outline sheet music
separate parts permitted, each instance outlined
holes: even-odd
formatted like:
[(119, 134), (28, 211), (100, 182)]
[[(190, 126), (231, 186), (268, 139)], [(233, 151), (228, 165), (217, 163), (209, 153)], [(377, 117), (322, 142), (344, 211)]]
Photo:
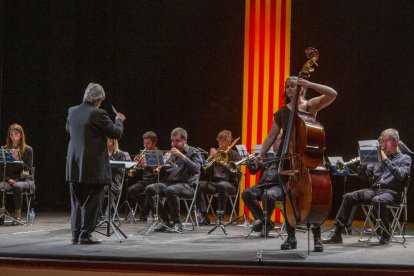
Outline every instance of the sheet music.
[(248, 153), (246, 146), (242, 144), (238, 144), (240, 145), (235, 145), (236, 148), (239, 154), (242, 158), (247, 156), (249, 155), (249, 151)]
[(110, 160), (111, 167), (125, 168), (129, 169), (128, 168), (134, 167), (132, 166), (136, 165), (136, 162), (128, 161), (118, 161)]
[(343, 156), (331, 156), (333, 157), (328, 157), (328, 159), (331, 165), (337, 164), (338, 162), (340, 163), (344, 163), (344, 161), (342, 157)]
[(381, 158), (379, 154), (379, 144), (378, 140), (365, 140), (361, 141), (358, 141), (359, 147), (359, 151), (358, 151), (360, 159), (361, 164), (368, 164), (377, 163), (381, 162)]

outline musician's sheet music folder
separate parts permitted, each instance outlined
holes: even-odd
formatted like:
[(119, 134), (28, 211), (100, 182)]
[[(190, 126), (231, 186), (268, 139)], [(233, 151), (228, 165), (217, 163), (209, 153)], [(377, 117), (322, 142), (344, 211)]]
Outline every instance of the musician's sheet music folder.
[(155, 151), (153, 152), (145, 152), (144, 155), (144, 162), (146, 166), (155, 167), (162, 166), (165, 164), (164, 161), (163, 155), (161, 151)]
[(0, 163), (9, 162), (14, 162), (15, 160), (12, 154), (12, 150), (10, 149), (0, 149)]
[(381, 162), (381, 157), (379, 151), (379, 144), (377, 140), (364, 140), (362, 141), (358, 141), (359, 147), (358, 153), (359, 153), (360, 160), (361, 164), (370, 164), (377, 163)]

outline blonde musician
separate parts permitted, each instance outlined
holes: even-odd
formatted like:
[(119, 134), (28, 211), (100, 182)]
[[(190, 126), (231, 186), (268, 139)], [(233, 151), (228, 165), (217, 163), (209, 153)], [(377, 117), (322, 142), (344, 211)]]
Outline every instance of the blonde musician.
[[(107, 138), (107, 147), (109, 158), (110, 160), (117, 161), (129, 161), (131, 160), (129, 155), (125, 152), (119, 149), (119, 143), (117, 139), (113, 139)], [(122, 180), (123, 176), (122, 175), (123, 172), (122, 169), (116, 168), (111, 168), (112, 174), (111, 193), (116, 197), (117, 197), (121, 194)], [(105, 186), (105, 192), (107, 191), (106, 190), (108, 186)]]
[(140, 207), (141, 212), (140, 216), (141, 220), (146, 220), (149, 210), (146, 197), (143, 193), (147, 185), (157, 182), (157, 175), (153, 171), (154, 167), (145, 166), (144, 161), (144, 157), (145, 151), (149, 151), (156, 150), (157, 148), (158, 137), (156, 133), (152, 131), (147, 131), (142, 135), (143, 140), (144, 152), (139, 155), (135, 156), (134, 161), (136, 161), (138, 167), (142, 168), (142, 178), (137, 182), (128, 188), (128, 202), (133, 209), (137, 203)]
[[(236, 195), (240, 177), (240, 172), (233, 173), (227, 163), (215, 162), (207, 168), (206, 173), (209, 179), (208, 181), (200, 181), (199, 186), (196, 203), (201, 215), (201, 218), (199, 222), (200, 225), (206, 225), (210, 224), (207, 212), (207, 194), (213, 194), (218, 193), (218, 200), (217, 213), (219, 221), (223, 221), (224, 212), (226, 209), (226, 204), (228, 195)], [(219, 145), (218, 150), (227, 150), (232, 141), (232, 133), (228, 130), (223, 130), (218, 133), (217, 140)], [(228, 162), (240, 160), (240, 155), (234, 150), (231, 149), (227, 152), (228, 156)], [(210, 151), (210, 159), (214, 160), (215, 155), (218, 151), (213, 147)]]
[[(183, 128), (177, 127), (171, 131), (171, 144), (170, 157), (166, 165), (154, 170), (159, 173), (160, 182), (149, 185), (144, 189), (147, 196), (149, 205), (155, 215), (157, 201), (158, 203), (158, 215), (163, 221), (167, 227), (161, 224), (154, 231), (168, 231), (171, 229), (176, 232), (182, 231), (182, 225), (180, 219), (180, 198), (191, 199), (194, 195), (193, 187), (199, 174), (203, 160), (200, 153), (196, 148), (192, 147), (187, 144), (187, 132)], [(165, 204), (167, 204), (169, 213), (167, 213), (165, 206), (161, 204), (161, 198), (157, 198), (158, 195), (165, 198)]]

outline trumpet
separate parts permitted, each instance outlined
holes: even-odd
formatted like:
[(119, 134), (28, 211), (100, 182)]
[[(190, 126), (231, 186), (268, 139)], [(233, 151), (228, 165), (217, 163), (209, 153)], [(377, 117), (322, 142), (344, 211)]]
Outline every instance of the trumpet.
[(255, 154), (253, 153), (243, 158), (236, 162), (233, 161), (229, 162), (229, 168), (232, 173), (237, 173), (239, 170), (239, 165), (243, 164), (245, 162), (249, 161), (249, 160), (254, 158), (255, 156)]
[(145, 148), (139, 155), (134, 158), (134, 161), (136, 161), (136, 164), (127, 171), (127, 175), (130, 177), (134, 177), (137, 172), (138, 168), (139, 170), (139, 165), (138, 165), (144, 158), (145, 152), (146, 154), (147, 149)]
[(237, 143), (240, 138), (241, 137), (237, 137), (225, 150), (218, 149), (216, 153), (213, 155), (212, 155), (206, 160), (204, 166), (203, 164), (203, 169), (206, 170), (210, 167), (215, 163), (225, 164), (228, 163), (229, 158), (228, 151)]
[(346, 162), (337, 162), (335, 165), (335, 169), (341, 174), (345, 172), (345, 168), (350, 165), (360, 162), (360, 157), (356, 157)]

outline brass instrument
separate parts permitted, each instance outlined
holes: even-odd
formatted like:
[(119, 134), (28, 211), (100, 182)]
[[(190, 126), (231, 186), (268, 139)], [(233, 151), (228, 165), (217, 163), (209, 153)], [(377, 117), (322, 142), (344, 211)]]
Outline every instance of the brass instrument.
[(217, 150), (217, 152), (213, 155), (208, 158), (203, 166), (204, 171), (205, 170), (212, 166), (213, 164), (217, 162), (217, 163), (224, 164), (228, 163), (229, 159), (228, 152), (238, 141), (240, 138), (241, 137), (237, 137), (225, 150)]
[(350, 165), (360, 162), (360, 157), (357, 157), (343, 163), (342, 162), (338, 162), (335, 164), (335, 168), (337, 171), (337, 172), (341, 174), (345, 172), (345, 168)]
[(233, 161), (229, 162), (229, 168), (232, 173), (237, 173), (239, 170), (238, 166), (244, 163), (245, 162), (249, 161), (249, 160), (254, 158), (255, 156), (255, 154), (253, 153), (243, 158), (236, 162)]
[(137, 171), (139, 168), (138, 163), (142, 161), (147, 150), (146, 147), (140, 154), (140, 155), (135, 158), (134, 157), (134, 161), (136, 161), (136, 164), (127, 171), (127, 175), (130, 177), (134, 177), (137, 172)]

